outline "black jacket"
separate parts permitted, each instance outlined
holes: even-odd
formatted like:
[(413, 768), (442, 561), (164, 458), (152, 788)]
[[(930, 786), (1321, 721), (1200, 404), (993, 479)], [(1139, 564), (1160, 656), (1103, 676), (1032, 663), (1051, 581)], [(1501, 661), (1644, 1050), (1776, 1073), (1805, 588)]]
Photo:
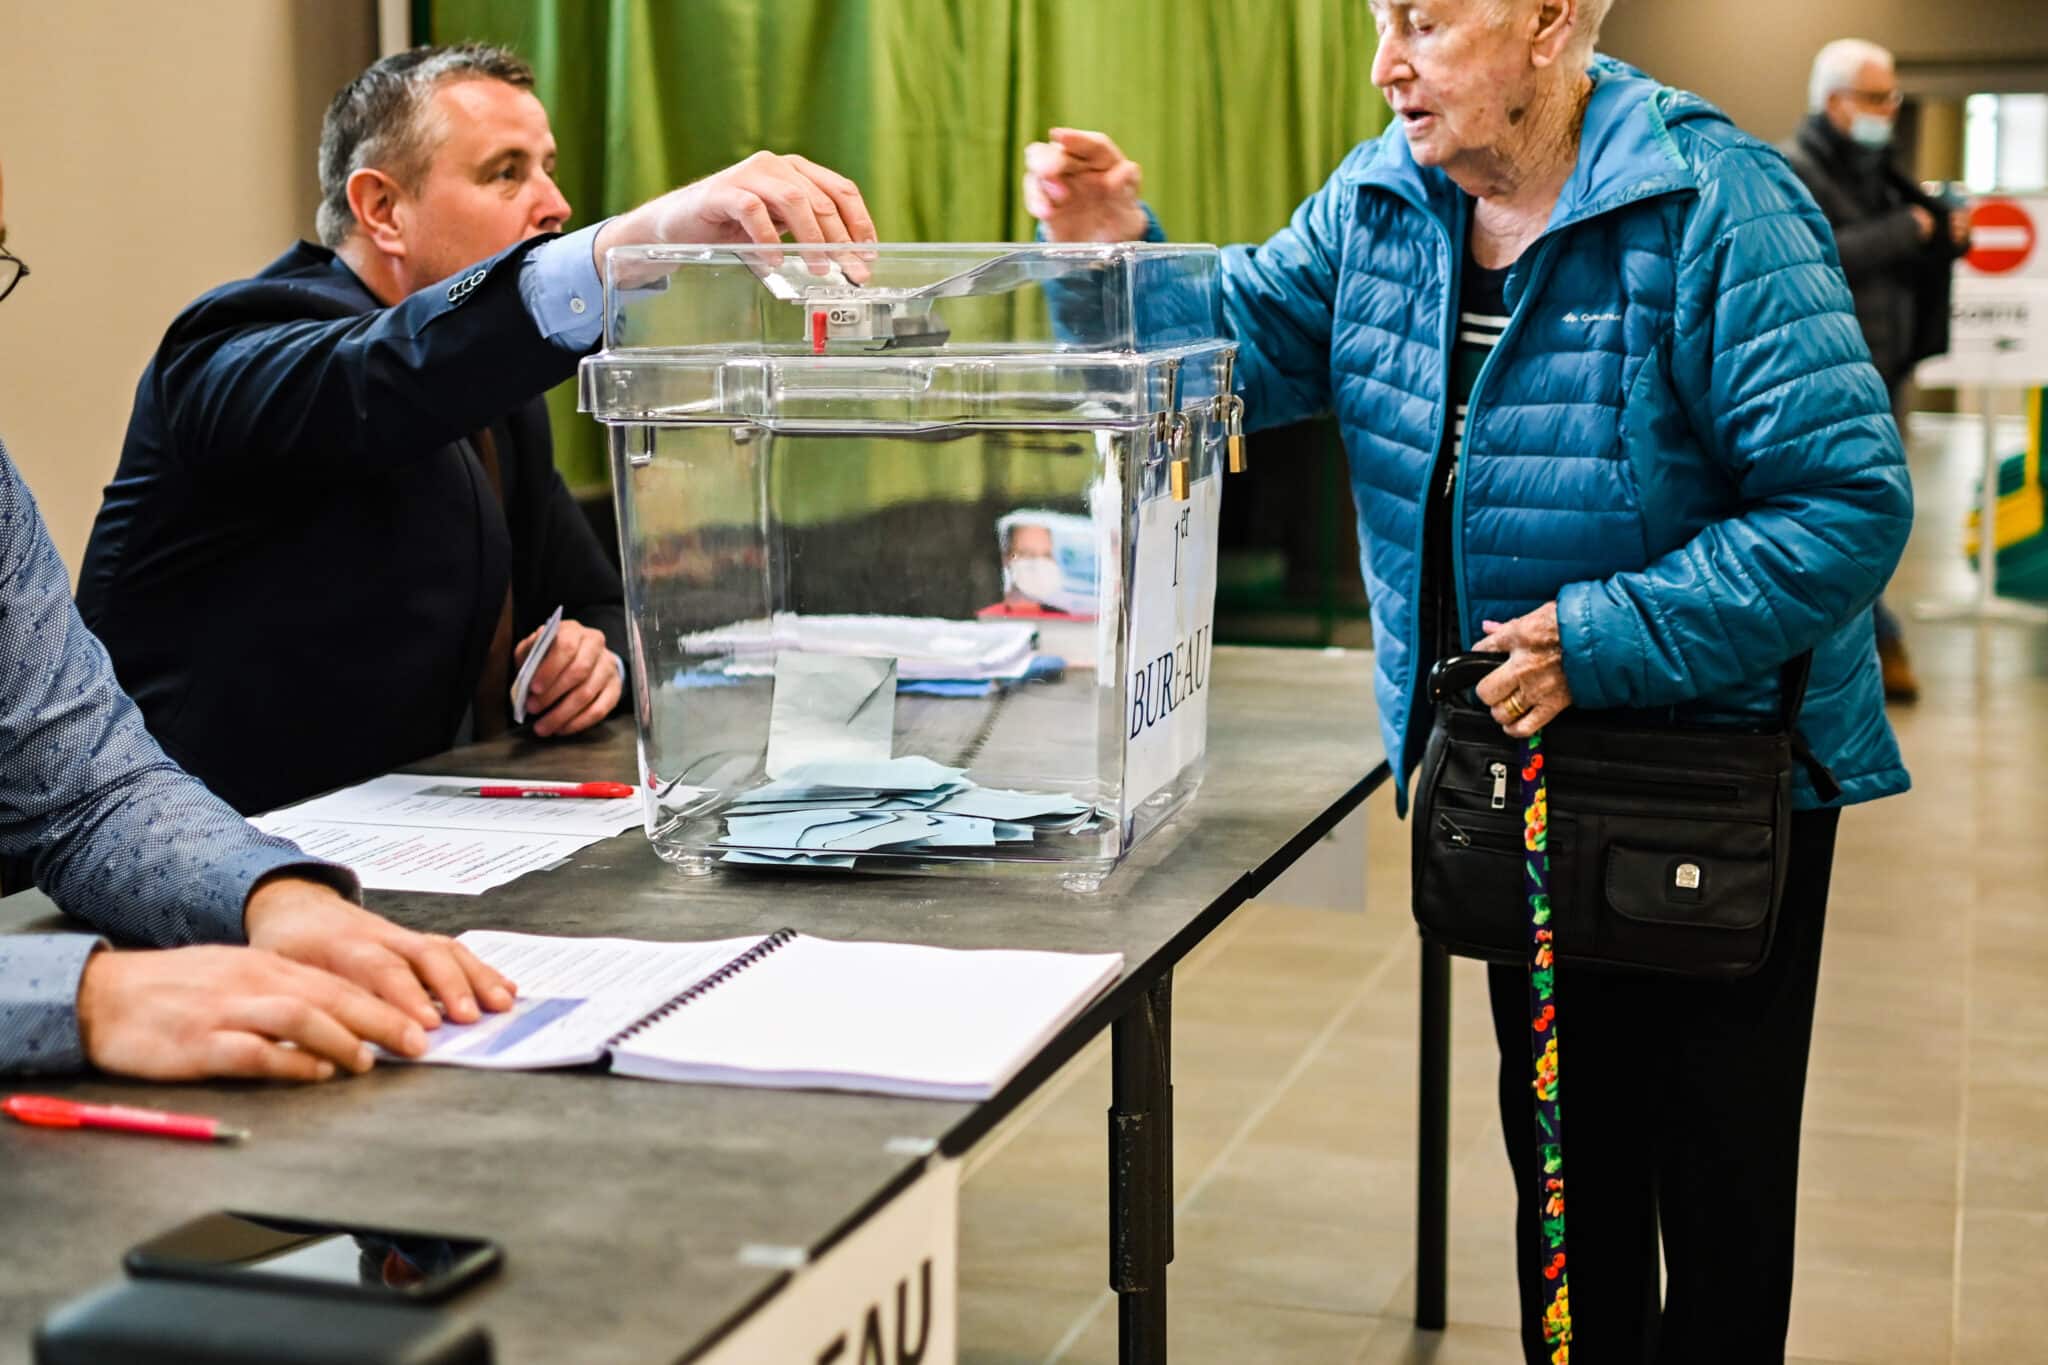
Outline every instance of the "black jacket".
[[(1889, 386), (1903, 381), (1919, 360), (1948, 351), (1953, 262), (1963, 253), (1951, 240), (1949, 208), (1895, 169), (1886, 153), (1868, 151), (1843, 135), (1821, 114), (1811, 115), (1783, 151), (1835, 231), (1840, 259), (1873, 360)], [(1934, 236), (1923, 243), (1911, 210), (1917, 205), (1935, 217)]]
[[(541, 335), (521, 302), (516, 278), (530, 241), (386, 309), (330, 251), (301, 243), (256, 276), (206, 293), (177, 318), (141, 378), (118, 470), (97, 517), (82, 569), (78, 605), (164, 749), (245, 814), (390, 770), (450, 745), (470, 705), (509, 577), (517, 641), (560, 605), (626, 657), (621, 582), (555, 469), (542, 392), (572, 374), (578, 358)], [(464, 437), (488, 425), (494, 434), (506, 491), (502, 508)]]

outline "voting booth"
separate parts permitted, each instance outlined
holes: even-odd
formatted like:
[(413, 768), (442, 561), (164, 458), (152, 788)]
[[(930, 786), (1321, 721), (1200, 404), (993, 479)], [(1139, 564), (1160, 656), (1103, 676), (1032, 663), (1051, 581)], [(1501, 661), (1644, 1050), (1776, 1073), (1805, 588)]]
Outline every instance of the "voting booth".
[(1218, 252), (1205, 245), (882, 245), (841, 252), (753, 246), (620, 248), (607, 257), (605, 349), (582, 363), (579, 405), (607, 426), (624, 566), (646, 831), (660, 856), (695, 874), (729, 868), (1040, 873), (1085, 891), (1195, 794), (1204, 766), (1220, 496), (1226, 468), (1241, 460), (1241, 402), (1232, 394), (1233, 347), (1222, 339)]

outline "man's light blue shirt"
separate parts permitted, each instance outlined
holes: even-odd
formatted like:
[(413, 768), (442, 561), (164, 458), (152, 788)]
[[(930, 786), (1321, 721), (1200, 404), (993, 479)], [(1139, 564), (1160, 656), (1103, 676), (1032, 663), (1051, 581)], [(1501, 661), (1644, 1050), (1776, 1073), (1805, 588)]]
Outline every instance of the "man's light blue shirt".
[(581, 352), (596, 348), (603, 335), (603, 291), (593, 258), (593, 239), (605, 223), (601, 221), (538, 246), (521, 261), (518, 282), (521, 299), (542, 334), (566, 350)]

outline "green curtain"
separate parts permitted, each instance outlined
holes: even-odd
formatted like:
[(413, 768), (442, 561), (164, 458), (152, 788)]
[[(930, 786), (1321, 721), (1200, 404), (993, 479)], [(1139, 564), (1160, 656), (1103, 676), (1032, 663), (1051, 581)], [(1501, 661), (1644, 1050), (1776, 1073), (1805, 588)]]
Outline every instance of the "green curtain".
[[(1357, 142), (1382, 130), (1389, 114), (1368, 80), (1374, 33), (1365, 0), (676, 0), (431, 0), (425, 27), (432, 42), (483, 40), (509, 45), (533, 62), (560, 148), (560, 180), (581, 221), (618, 211), (766, 148), (803, 153), (857, 179), (885, 240), (990, 241), (1028, 239), (1032, 225), (1020, 202), (1021, 146), (1055, 124), (1105, 129), (1145, 168), (1145, 195), (1176, 240), (1255, 241), (1273, 232)], [(573, 487), (600, 487), (607, 477), (597, 425), (574, 412), (573, 385), (550, 395), (560, 467)]]

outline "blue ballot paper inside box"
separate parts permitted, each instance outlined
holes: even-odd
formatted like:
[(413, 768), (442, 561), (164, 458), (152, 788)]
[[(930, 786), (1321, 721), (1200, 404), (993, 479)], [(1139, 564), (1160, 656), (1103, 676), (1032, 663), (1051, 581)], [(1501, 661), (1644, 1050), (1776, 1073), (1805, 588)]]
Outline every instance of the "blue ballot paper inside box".
[(743, 794), (726, 808), (725, 861), (741, 864), (851, 869), (860, 856), (891, 852), (909, 855), (945, 850), (980, 849), (1032, 844), (1041, 836), (1071, 831), (1095, 816), (1092, 807), (1070, 796), (982, 788), (967, 780), (965, 771), (914, 756), (866, 762), (820, 762), (798, 766), (782, 778)]
[[(1205, 752), (1216, 527), (1225, 452), (1239, 422), (1212, 247), (1091, 245), (982, 246), (882, 244), (863, 279), (805, 273), (756, 248), (625, 248), (607, 259), (606, 346), (581, 368), (580, 404), (606, 426), (619, 507), (649, 837), (661, 856), (694, 875), (720, 868), (1050, 872), (1076, 886), (1094, 883), (1195, 793)], [(913, 760), (953, 771), (905, 785), (823, 779), (808, 764)], [(790, 663), (796, 655), (848, 659), (845, 668)], [(944, 325), (904, 330), (893, 320), (915, 315)], [(874, 635), (901, 627), (913, 638), (889, 644)]]

